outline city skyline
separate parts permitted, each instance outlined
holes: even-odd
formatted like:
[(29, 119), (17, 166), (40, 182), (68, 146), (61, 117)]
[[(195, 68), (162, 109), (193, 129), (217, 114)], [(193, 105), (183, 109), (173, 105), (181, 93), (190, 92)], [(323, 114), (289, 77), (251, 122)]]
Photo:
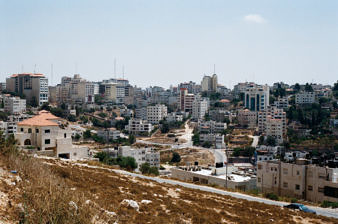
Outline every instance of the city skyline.
[[(50, 83), (54, 85), (60, 82), (62, 76), (71, 76), (76, 73), (89, 80), (97, 81), (114, 77), (114, 60), (117, 60), (116, 77), (122, 77), (124, 68), (125, 77), (138, 86), (144, 87), (156, 85), (166, 87), (191, 80), (199, 84), (204, 74), (209, 75), (213, 73), (215, 64), (219, 82), (230, 88), (238, 82), (253, 81), (263, 84), (283, 81), (290, 84), (312, 82), (332, 85), (336, 80), (338, 65), (335, 61), (338, 55), (337, 36), (338, 17), (335, 13), (338, 3), (334, 1), (326, 1), (325, 4), (314, 1), (301, 1), (285, 4), (267, 1), (243, 1), (239, 3), (218, 1), (209, 2), (201, 1), (101, 1), (97, 2), (85, 1), (59, 1), (55, 3), (40, 1), (21, 2), (17, 1), (0, 1), (1, 11), (0, 64), (1, 81), (13, 73), (32, 72), (44, 73), (48, 78)], [(53, 79), (51, 79), (51, 64), (53, 64)]]

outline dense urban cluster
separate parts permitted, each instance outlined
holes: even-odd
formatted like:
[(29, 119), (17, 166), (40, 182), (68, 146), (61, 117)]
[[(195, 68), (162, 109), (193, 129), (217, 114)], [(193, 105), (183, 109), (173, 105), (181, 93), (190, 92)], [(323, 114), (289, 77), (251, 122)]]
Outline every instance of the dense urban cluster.
[(143, 173), (147, 175), (159, 175), (181, 180), (216, 186), (268, 197), (272, 199), (290, 198), (294, 201), (301, 200), (320, 203), (324, 206), (338, 206), (338, 82), (331, 85), (311, 83), (290, 85), (282, 82), (277, 82), (270, 86), (249, 82), (239, 83), (232, 88), (228, 88), (218, 83), (217, 75), (204, 76), (200, 84), (191, 81), (178, 84), (167, 89), (157, 86), (152, 86), (144, 89), (130, 84), (127, 79), (115, 78), (95, 82), (83, 79), (78, 73), (72, 77), (62, 77), (60, 85), (48, 86), (48, 79), (44, 74), (13, 74), (0, 85), (2, 92), (0, 99), (0, 128), (4, 137), (14, 136), (20, 149), (32, 155), (53, 157), (72, 160), (98, 161), (106, 165)]

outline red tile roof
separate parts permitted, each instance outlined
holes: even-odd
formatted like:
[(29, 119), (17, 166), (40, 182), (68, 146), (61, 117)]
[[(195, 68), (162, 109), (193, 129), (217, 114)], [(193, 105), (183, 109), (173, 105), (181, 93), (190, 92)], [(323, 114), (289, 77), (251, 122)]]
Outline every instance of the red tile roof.
[(61, 120), (61, 118), (55, 116), (49, 112), (44, 110), (43, 110), (39, 112), (39, 114), (33, 117), (22, 121), (17, 124), (19, 126), (58, 126), (58, 123), (54, 120)]

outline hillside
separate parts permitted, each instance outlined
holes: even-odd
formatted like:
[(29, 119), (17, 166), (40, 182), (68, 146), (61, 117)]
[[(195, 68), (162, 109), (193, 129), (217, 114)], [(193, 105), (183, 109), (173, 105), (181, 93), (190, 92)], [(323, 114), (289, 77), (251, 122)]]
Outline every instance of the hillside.
[[(0, 165), (6, 174), (0, 184), (1, 195), (7, 192), (7, 196), (13, 198), (11, 203), (1, 198), (2, 209), (6, 207), (7, 211), (0, 214), (7, 214), (7, 218), (0, 219), (0, 223), (12, 223), (20, 219), (30, 223), (171, 223), (336, 223), (334, 219), (287, 210), (279, 207), (219, 195), (150, 181), (126, 176), (100, 168), (90, 168), (58, 160), (45, 160), (21, 156), (1, 156)], [(13, 169), (17, 170), (18, 174), (12, 174), (7, 171)], [(11, 190), (6, 192), (9, 186)]]

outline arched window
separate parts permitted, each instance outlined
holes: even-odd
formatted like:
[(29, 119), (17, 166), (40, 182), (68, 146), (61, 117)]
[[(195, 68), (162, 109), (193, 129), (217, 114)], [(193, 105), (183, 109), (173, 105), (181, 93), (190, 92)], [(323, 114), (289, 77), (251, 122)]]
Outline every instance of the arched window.
[(31, 145), (31, 140), (30, 139), (26, 139), (24, 142), (24, 145)]
[(30, 127), (28, 130), (28, 133), (32, 133), (32, 129)]

